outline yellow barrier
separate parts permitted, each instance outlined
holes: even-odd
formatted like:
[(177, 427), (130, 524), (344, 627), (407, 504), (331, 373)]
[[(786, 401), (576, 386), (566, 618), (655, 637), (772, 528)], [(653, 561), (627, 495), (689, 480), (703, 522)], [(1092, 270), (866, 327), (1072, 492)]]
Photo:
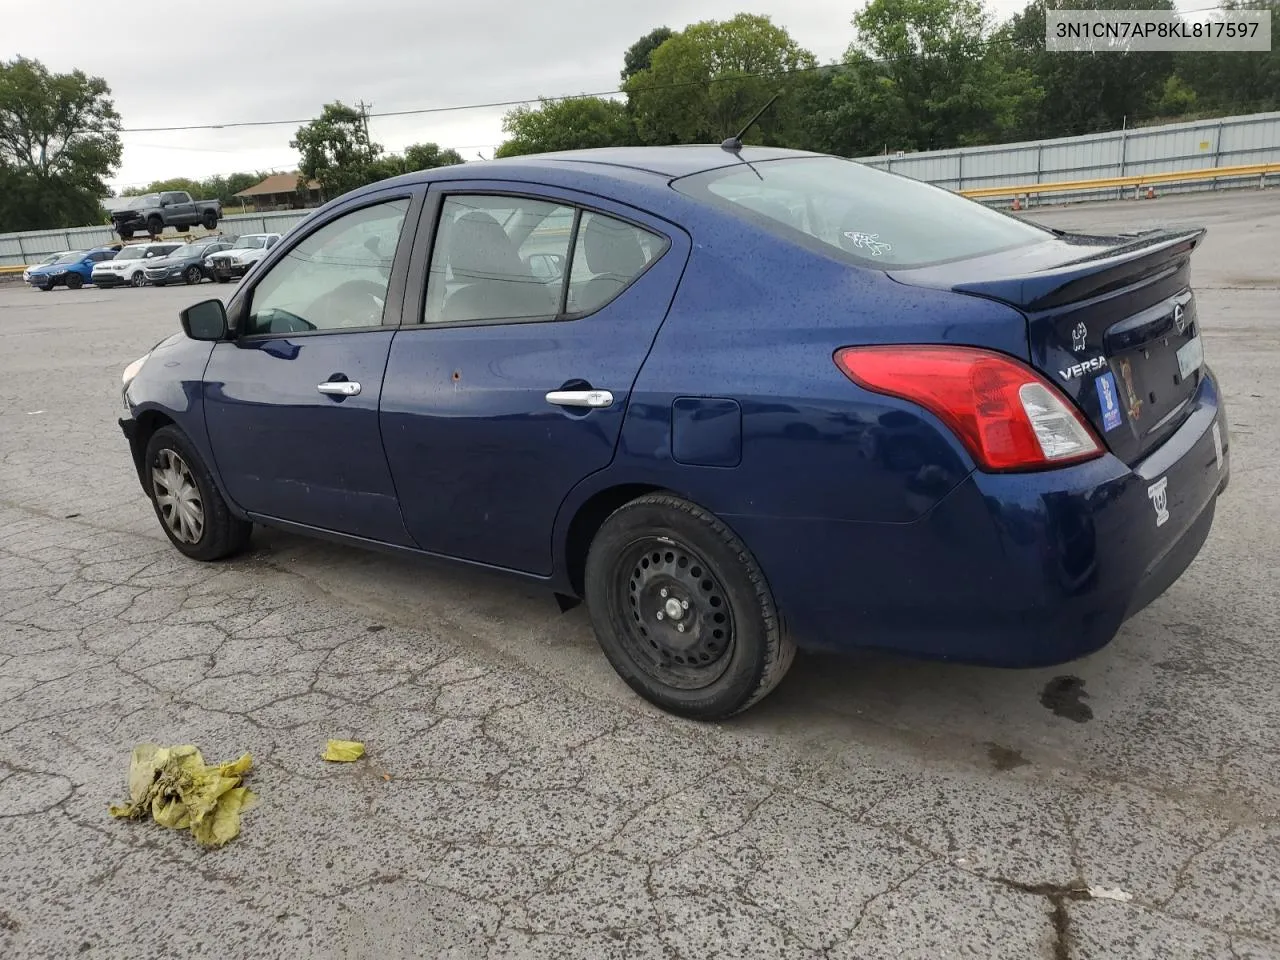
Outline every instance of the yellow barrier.
[(1021, 196), (1036, 194), (1093, 191), (1129, 187), (1137, 189), (1151, 185), (1257, 176), (1261, 178), (1269, 174), (1280, 174), (1280, 163), (1259, 164), (1219, 167), (1155, 174), (1148, 174), (1087, 180), (976, 188), (959, 191), (961, 195), (974, 199), (984, 199)]

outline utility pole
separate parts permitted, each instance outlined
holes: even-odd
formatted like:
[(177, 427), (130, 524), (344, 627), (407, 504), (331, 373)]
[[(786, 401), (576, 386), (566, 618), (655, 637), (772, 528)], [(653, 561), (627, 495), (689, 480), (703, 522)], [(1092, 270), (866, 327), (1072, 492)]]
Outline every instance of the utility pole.
[(372, 107), (372, 104), (367, 104), (361, 99), (358, 103), (358, 107), (360, 112), (366, 137), (366, 143), (370, 142), (369, 126), (368, 121), (368, 109)]

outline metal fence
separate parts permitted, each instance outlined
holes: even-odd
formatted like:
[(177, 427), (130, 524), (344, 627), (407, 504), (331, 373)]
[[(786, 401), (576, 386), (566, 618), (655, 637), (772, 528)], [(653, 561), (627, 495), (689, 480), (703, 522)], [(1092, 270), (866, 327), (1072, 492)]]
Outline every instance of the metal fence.
[[(1013, 144), (857, 158), (861, 162), (953, 190), (1098, 179), (1242, 165), (1280, 162), (1280, 111)], [(1119, 189), (1114, 187), (1104, 190), (1042, 195), (1031, 202), (1053, 203), (1118, 197)], [(1227, 184), (1204, 182), (1166, 185), (1161, 193), (1216, 189)], [(1240, 182), (1257, 185), (1257, 176)]]
[[(42, 231), (32, 231), (0, 235), (0, 267), (19, 266), (36, 262), (50, 254), (64, 251), (88, 249), (118, 240), (109, 225)], [(215, 232), (233, 236), (255, 233), (284, 233), (312, 211), (306, 210), (285, 211), (230, 215), (223, 218)], [(170, 229), (165, 231), (165, 238), (206, 235), (202, 228), (193, 228), (188, 235), (180, 234)]]

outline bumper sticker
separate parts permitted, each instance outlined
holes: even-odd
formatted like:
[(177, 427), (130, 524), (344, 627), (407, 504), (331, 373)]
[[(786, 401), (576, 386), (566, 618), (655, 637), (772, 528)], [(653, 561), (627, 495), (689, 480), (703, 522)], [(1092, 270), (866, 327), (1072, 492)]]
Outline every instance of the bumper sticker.
[(1108, 432), (1120, 425), (1122, 419), (1116, 382), (1114, 376), (1110, 371), (1095, 379), (1095, 383), (1099, 398), (1101, 407), (1104, 432)]
[(1161, 526), (1169, 520), (1169, 516), (1167, 496), (1167, 477), (1163, 477), (1149, 487), (1147, 492), (1156, 515), (1156, 527)]

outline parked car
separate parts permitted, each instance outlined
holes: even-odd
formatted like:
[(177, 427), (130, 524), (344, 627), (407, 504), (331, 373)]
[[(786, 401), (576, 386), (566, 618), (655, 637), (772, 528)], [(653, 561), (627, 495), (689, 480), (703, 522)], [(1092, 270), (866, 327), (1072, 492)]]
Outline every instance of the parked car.
[(27, 284), (30, 280), (30, 274), (33, 269), (51, 264), (63, 257), (76, 252), (77, 251), (62, 251), (49, 254), (33, 264), (28, 265), (24, 270), (22, 276), (22, 281)]
[(94, 249), (87, 251), (71, 251), (48, 264), (30, 269), (28, 279), (31, 286), (48, 291), (59, 285), (63, 285), (70, 289), (78, 289), (86, 283), (92, 283), (92, 270), (96, 264), (113, 258), (116, 254), (114, 250), (102, 249)]
[(121, 285), (142, 286), (145, 281), (145, 267), (157, 259), (164, 257), (184, 244), (177, 242), (131, 244), (122, 247), (113, 258), (96, 264), (92, 270), (92, 282), (99, 287), (111, 287)]
[(210, 257), (209, 262), (213, 278), (224, 283), (244, 276), (252, 266), (266, 254), (281, 238), (281, 234), (275, 233), (241, 235), (230, 248)]
[(140, 195), (125, 207), (111, 213), (112, 226), (124, 241), (139, 232), (147, 232), (153, 237), (159, 236), (165, 227), (172, 226), (180, 232), (188, 232), (191, 227), (199, 225), (208, 230), (215, 230), (222, 216), (221, 202), (217, 200), (194, 200), (184, 190)]
[(186, 244), (181, 244), (164, 258), (147, 263), (146, 280), (154, 286), (164, 286), (170, 283), (182, 282), (188, 284), (198, 283), (207, 278), (212, 280), (213, 274), (207, 258), (212, 254), (230, 249), (233, 243), (230, 239), (220, 237), (196, 240)]
[[(752, 705), (779, 682), (799, 646), (843, 650), (873, 646), (926, 657), (1010, 666), (1056, 664), (1092, 652), (1179, 577), (1204, 544), (1231, 468), (1227, 421), (1218, 383), (1203, 359), (1200, 319), (1188, 272), (1204, 231), (1188, 228), (1125, 236), (1064, 235), (1006, 215), (932, 186), (835, 157), (735, 145), (578, 151), (431, 170), (365, 187), (325, 205), (274, 247), (230, 297), (188, 307), (177, 332), (124, 370), (122, 430), (164, 533), (185, 556), (214, 561), (244, 548), (256, 523), (405, 554), (447, 558), (505, 573), (554, 591), (564, 607), (583, 597), (604, 654), (631, 688), (668, 711), (719, 719)], [(563, 280), (551, 287), (530, 262), (554, 252)]]

